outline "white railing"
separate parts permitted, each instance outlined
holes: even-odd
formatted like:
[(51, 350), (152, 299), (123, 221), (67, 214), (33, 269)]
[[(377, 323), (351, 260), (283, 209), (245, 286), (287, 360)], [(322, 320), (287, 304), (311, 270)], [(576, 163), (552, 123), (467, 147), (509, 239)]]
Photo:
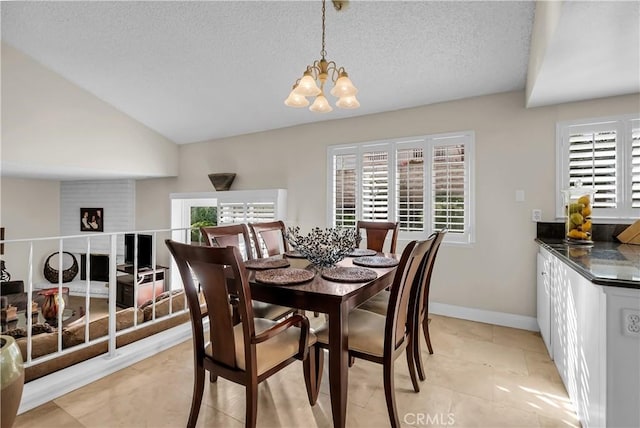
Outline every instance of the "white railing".
[[(13, 279), (23, 279), (25, 284), (26, 300), (25, 314), (26, 320), (26, 354), (25, 367), (41, 364), (105, 341), (108, 342), (108, 356), (116, 356), (116, 337), (149, 325), (181, 315), (187, 311), (186, 298), (183, 293), (184, 304), (181, 309), (174, 312), (174, 290), (182, 290), (182, 282), (173, 268), (173, 262), (163, 240), (170, 238), (180, 242), (189, 242), (190, 228), (181, 228), (109, 233), (95, 233), (79, 235), (10, 240), (4, 240), (4, 255), (7, 260), (19, 261), (22, 256), (27, 260), (26, 267), (19, 269), (20, 275), (12, 274)], [(63, 282), (64, 261), (63, 252), (79, 253), (79, 247), (86, 255), (84, 269), (86, 273), (84, 292), (79, 294), (84, 295), (84, 342), (65, 347), (63, 339), (63, 311), (58, 310), (56, 351), (33, 357), (33, 321), (31, 310), (35, 294), (42, 288), (53, 288), (57, 284), (58, 296), (63, 296), (63, 287), (68, 287), (70, 283)], [(136, 238), (132, 271), (133, 301), (132, 326), (117, 330), (118, 276), (119, 272), (118, 267), (124, 260), (123, 244), (125, 234), (143, 234), (152, 235), (151, 281), (144, 285), (151, 284), (151, 317), (146, 321), (142, 312), (142, 323), (138, 322), (140, 306), (138, 301), (140, 288), (138, 260), (138, 242)], [(96, 251), (103, 251), (108, 248), (109, 264), (108, 295), (108, 327), (106, 336), (91, 339), (91, 299), (96, 281), (91, 279), (91, 255)], [(53, 284), (37, 280), (39, 259), (50, 253), (54, 243), (57, 248), (58, 256), (58, 282)], [(168, 300), (168, 312), (158, 317), (156, 311), (156, 295), (157, 287), (161, 287), (162, 292), (169, 291)], [(69, 290), (70, 296), (78, 297), (78, 291)], [(163, 279), (159, 279), (159, 268), (164, 272)], [(11, 266), (7, 262), (7, 270), (12, 271)], [(73, 281), (77, 288), (79, 281)]]

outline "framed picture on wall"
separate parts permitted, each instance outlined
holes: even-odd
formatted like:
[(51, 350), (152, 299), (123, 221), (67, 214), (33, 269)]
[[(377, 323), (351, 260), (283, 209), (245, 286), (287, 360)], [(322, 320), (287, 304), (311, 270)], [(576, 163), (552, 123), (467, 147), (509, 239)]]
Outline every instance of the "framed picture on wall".
[(103, 208), (80, 208), (80, 231), (89, 232), (103, 232), (104, 212)]

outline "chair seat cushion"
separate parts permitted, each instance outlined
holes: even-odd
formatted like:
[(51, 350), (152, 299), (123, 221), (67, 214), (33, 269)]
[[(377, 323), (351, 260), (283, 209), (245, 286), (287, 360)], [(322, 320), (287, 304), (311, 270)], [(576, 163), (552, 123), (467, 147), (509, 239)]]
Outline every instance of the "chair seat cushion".
[(388, 304), (390, 296), (390, 292), (385, 290), (382, 291), (363, 303), (356, 308), (359, 309), (366, 310), (372, 312), (385, 316), (387, 315)]
[[(382, 357), (384, 354), (384, 340), (386, 317), (373, 312), (359, 309), (354, 309), (349, 313), (348, 328), (348, 344), (349, 350), (365, 353), (371, 355)], [(325, 324), (314, 331), (317, 337), (318, 342), (328, 344), (328, 324)]]
[[(296, 327), (291, 327), (270, 339), (256, 345), (257, 376), (259, 376), (282, 362), (296, 355), (299, 351), (300, 328)], [(246, 370), (245, 360), (243, 328), (241, 323), (234, 327), (235, 348), (236, 362), (239, 369)], [(254, 323), (256, 335), (257, 335), (279, 323), (267, 319), (255, 318)], [(313, 345), (316, 341), (316, 337), (313, 333), (309, 332), (308, 341), (308, 346)], [(206, 347), (205, 351), (207, 355), (212, 356), (211, 342)]]

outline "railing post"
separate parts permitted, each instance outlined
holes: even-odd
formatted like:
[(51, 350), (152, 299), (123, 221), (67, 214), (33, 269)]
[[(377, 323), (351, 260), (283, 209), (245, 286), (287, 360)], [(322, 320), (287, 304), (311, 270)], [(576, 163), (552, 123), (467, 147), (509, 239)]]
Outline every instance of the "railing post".
[(117, 253), (117, 237), (115, 233), (110, 236), (110, 253), (109, 257), (112, 262), (109, 263), (109, 284), (108, 303), (109, 313), (108, 332), (109, 336), (108, 347), (108, 357), (111, 358), (116, 356), (116, 306), (117, 282), (116, 278), (117, 272), (117, 263), (116, 259)]

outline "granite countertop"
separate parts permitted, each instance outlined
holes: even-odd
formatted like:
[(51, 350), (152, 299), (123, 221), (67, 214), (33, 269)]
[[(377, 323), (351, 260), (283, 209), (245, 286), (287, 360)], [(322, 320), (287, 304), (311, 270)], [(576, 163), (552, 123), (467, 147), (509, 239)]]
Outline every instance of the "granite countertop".
[(600, 241), (595, 241), (593, 246), (579, 246), (566, 244), (563, 239), (546, 237), (537, 237), (536, 242), (564, 261), (583, 276), (595, 284), (610, 286), (640, 289), (640, 246), (624, 244), (618, 242)]

